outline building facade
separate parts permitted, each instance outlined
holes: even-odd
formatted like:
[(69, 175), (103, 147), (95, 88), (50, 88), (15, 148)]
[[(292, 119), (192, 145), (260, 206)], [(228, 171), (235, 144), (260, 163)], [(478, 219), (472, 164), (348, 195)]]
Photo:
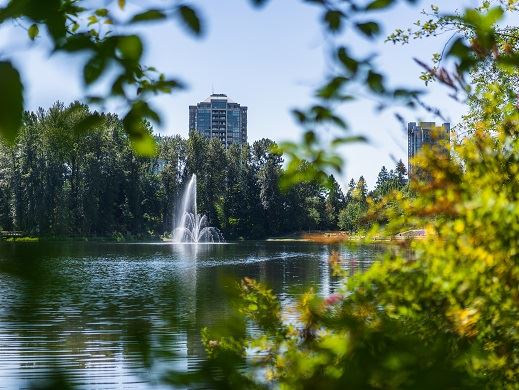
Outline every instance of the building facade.
[(413, 167), (412, 160), (414, 157), (424, 145), (428, 145), (432, 147), (438, 147), (438, 152), (443, 153), (449, 153), (448, 147), (450, 142), (450, 123), (444, 123), (440, 126), (437, 126), (435, 122), (408, 122), (408, 176), (410, 180), (416, 173), (416, 167)]
[(218, 138), (226, 148), (233, 144), (242, 144), (247, 142), (247, 107), (234, 102), (224, 94), (213, 94), (205, 100), (199, 103), (195, 106), (189, 106), (189, 130), (195, 130), (209, 138)]

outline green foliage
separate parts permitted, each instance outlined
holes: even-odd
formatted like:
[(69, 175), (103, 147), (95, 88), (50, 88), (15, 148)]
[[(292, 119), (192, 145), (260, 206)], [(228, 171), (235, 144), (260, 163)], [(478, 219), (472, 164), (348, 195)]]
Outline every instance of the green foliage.
[(374, 10), (383, 9), (388, 7), (394, 4), (396, 2), (393, 0), (373, 0), (373, 1), (369, 3), (366, 7), (366, 10)]
[[(459, 61), (457, 70), (460, 77), (469, 69), (482, 77), (474, 81), (480, 98), (466, 136), (455, 140), (450, 156), (433, 147), (424, 147), (413, 163), (424, 173), (413, 178), (408, 187), (405, 183), (405, 167), (400, 161), (394, 171), (381, 170), (374, 193), (366, 198), (362, 180), (350, 182), (346, 199), (348, 212), (342, 212), (345, 223), (351, 224), (354, 209), (366, 201), (370, 207), (379, 206), (387, 224), (381, 232), (397, 232), (414, 227), (424, 228), (426, 236), (393, 248), (363, 275), (345, 281), (342, 290), (324, 299), (311, 292), (304, 295), (297, 306), (298, 320), (288, 332), (288, 321), (280, 325), (277, 335), (265, 330), (238, 340), (247, 348), (259, 348), (251, 359), (249, 378), (264, 386), (286, 388), (426, 388), (516, 388), (519, 380), (519, 338), (517, 330), (519, 315), (519, 271), (517, 261), (519, 235), (518, 181), (519, 175), (519, 115), (515, 101), (508, 92), (509, 82), (501, 78), (485, 78), (490, 62), (506, 75), (500, 57), (490, 55), (496, 38), (494, 23), (502, 14), (488, 6), (482, 10), (467, 10), (460, 19), (468, 26), (467, 34), (482, 46), (470, 48), (459, 40), (461, 46), (448, 54)], [(444, 83), (450, 83), (446, 71), (433, 74)], [(253, 322), (262, 315), (247, 313), (248, 318)], [(371, 234), (381, 233), (376, 226)], [(378, 201), (369, 203), (372, 196)], [(392, 2), (376, 2), (381, 5)]]
[(132, 23), (153, 21), (164, 19), (167, 17), (165, 13), (159, 10), (155, 9), (150, 9), (146, 11), (135, 15), (134, 15), (131, 20)]
[(340, 211), (338, 219), (338, 225), (340, 229), (350, 232), (355, 232), (361, 229), (363, 226), (362, 222), (365, 217), (367, 210), (367, 206), (355, 201), (353, 201), (348, 203), (346, 207)]
[[(200, 35), (203, 29), (197, 11), (188, 5), (182, 4), (168, 10), (148, 9), (132, 17), (128, 23), (114, 18), (110, 8), (93, 8), (91, 3), (84, 1), (55, 0), (44, 2), (11, 0), (0, 6), (0, 24), (6, 24), (14, 20), (21, 26), (28, 22), (27, 37), (33, 41), (42, 34), (51, 41), (50, 54), (63, 53), (70, 55), (87, 55), (88, 59), (83, 66), (83, 79), (86, 89), (97, 82), (106, 72), (109, 66), (116, 64), (109, 89), (100, 95), (87, 97), (91, 102), (102, 103), (113, 98), (122, 99), (128, 105), (128, 114), (123, 122), (124, 128), (131, 140), (135, 151), (140, 154), (149, 156), (158, 151), (153, 138), (139, 125), (145, 118), (152, 118), (159, 124), (160, 118), (155, 109), (147, 103), (150, 94), (168, 93), (183, 86), (177, 79), (168, 79), (153, 68), (142, 64), (142, 56), (145, 49), (140, 36), (128, 31), (128, 26), (145, 21), (171, 20), (177, 13), (190, 32)], [(24, 109), (22, 96), (23, 86), (17, 70), (6, 60), (1, 69), (0, 78), (5, 85), (0, 86), (9, 97), (6, 102), (0, 102), (0, 117), (4, 120), (0, 125), (0, 136), (12, 143), (20, 129), (22, 113)], [(122, 12), (125, 7), (125, 1), (119, 0), (118, 5)]]
[[(397, 204), (404, 212), (397, 216), (390, 207), (389, 229), (400, 229), (413, 225), (423, 226), (427, 233), (425, 239), (413, 241), (400, 249), (395, 248), (363, 275), (345, 281), (343, 289), (325, 299), (311, 292), (303, 295), (297, 307), (298, 319), (297, 324), (285, 322), (270, 329), (259, 323), (257, 327), (263, 331), (237, 340), (246, 348), (256, 348), (257, 355), (251, 356), (250, 377), (262, 385), (286, 388), (516, 388), (519, 375), (519, 338), (516, 331), (519, 312), (517, 303), (519, 274), (516, 262), (519, 238), (518, 209), (519, 140), (518, 133), (519, 114), (515, 113), (499, 126), (490, 128), (482, 121), (473, 136), (466, 138), (455, 147), (453, 158), (436, 154), (432, 149), (425, 149), (416, 161), (428, 174), (426, 180), (412, 180), (415, 197), (397, 197)], [(255, 323), (276, 312), (277, 300), (263, 305), (265, 312), (245, 311), (246, 318)], [(258, 294), (245, 289), (244, 305), (250, 304), (249, 294)], [(358, 185), (353, 185), (352, 199), (358, 198)], [(385, 202), (392, 201), (396, 195), (392, 192)], [(255, 286), (256, 291), (263, 291), (263, 287)]]
[(192, 7), (185, 5), (181, 5), (178, 10), (180, 16), (183, 21), (190, 31), (196, 35), (200, 35), (202, 32), (202, 27), (201, 22), (197, 13)]
[(368, 22), (364, 23), (357, 23), (356, 26), (358, 30), (369, 38), (373, 38), (379, 34), (380, 32), (380, 25), (375, 22)]
[(10, 62), (2, 61), (0, 64), (0, 89), (2, 92), (0, 95), (0, 135), (4, 137), (9, 143), (13, 143), (22, 121), (23, 104), (23, 89), (19, 73)]

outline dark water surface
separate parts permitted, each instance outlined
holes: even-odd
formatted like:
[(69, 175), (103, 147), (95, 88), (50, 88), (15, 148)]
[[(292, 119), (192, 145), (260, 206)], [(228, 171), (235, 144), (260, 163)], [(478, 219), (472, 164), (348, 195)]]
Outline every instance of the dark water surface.
[(160, 377), (168, 369), (183, 371), (193, 369), (204, 355), (200, 339), (200, 328), (223, 326), (231, 311), (226, 286), (245, 276), (256, 278), (271, 287), (287, 308), (305, 288), (312, 287), (323, 296), (333, 292), (341, 281), (331, 275), (327, 260), (333, 249), (340, 252), (343, 266), (352, 274), (366, 269), (382, 249), (376, 246), (351, 248), (302, 242), (248, 242), (234, 244), (197, 246), (161, 244), (69, 243), (0, 243), (0, 389), (26, 388), (51, 376), (54, 369), (64, 370), (73, 384), (81, 388), (161, 388)]

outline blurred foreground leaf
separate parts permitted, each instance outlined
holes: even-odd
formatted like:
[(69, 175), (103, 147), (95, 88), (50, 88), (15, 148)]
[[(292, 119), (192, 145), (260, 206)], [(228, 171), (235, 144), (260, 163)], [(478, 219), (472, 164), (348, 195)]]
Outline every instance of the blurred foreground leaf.
[(0, 63), (0, 134), (8, 143), (13, 144), (22, 122), (23, 106), (23, 88), (18, 71), (14, 68), (10, 62), (4, 61)]
[(186, 26), (190, 31), (196, 35), (200, 35), (202, 32), (202, 27), (200, 18), (198, 14), (195, 9), (190, 6), (185, 5), (181, 5), (178, 10), (180, 15)]

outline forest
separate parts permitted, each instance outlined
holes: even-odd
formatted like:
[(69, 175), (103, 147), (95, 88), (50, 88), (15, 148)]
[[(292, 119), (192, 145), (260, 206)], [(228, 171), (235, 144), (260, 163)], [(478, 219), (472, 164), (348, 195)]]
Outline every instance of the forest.
[[(115, 239), (166, 236), (171, 233), (178, 199), (192, 174), (197, 174), (199, 210), (207, 215), (211, 224), (218, 227), (228, 239), (251, 239), (303, 231), (344, 229), (354, 231), (365, 225), (363, 218), (367, 211), (369, 197), (376, 198), (405, 185), (405, 167), (401, 161), (394, 171), (381, 170), (376, 188), (369, 194), (364, 177), (349, 182), (346, 195), (331, 174), (327, 186), (314, 181), (300, 183), (285, 191), (280, 190), (278, 181), (283, 171), (283, 158), (275, 149), (275, 143), (267, 139), (256, 140), (252, 145), (232, 146), (226, 150), (218, 139), (209, 140), (194, 132), (186, 139), (179, 136), (155, 136), (158, 152), (154, 158), (137, 157), (119, 119), (115, 114), (91, 113), (88, 106), (76, 102), (67, 106), (59, 102), (49, 109), (25, 113), (23, 126), (13, 148), (2, 146), (0, 157), (0, 230), (18, 230), (30, 235), (45, 237), (106, 237)], [(92, 114), (95, 120), (85, 124), (85, 120)]]

